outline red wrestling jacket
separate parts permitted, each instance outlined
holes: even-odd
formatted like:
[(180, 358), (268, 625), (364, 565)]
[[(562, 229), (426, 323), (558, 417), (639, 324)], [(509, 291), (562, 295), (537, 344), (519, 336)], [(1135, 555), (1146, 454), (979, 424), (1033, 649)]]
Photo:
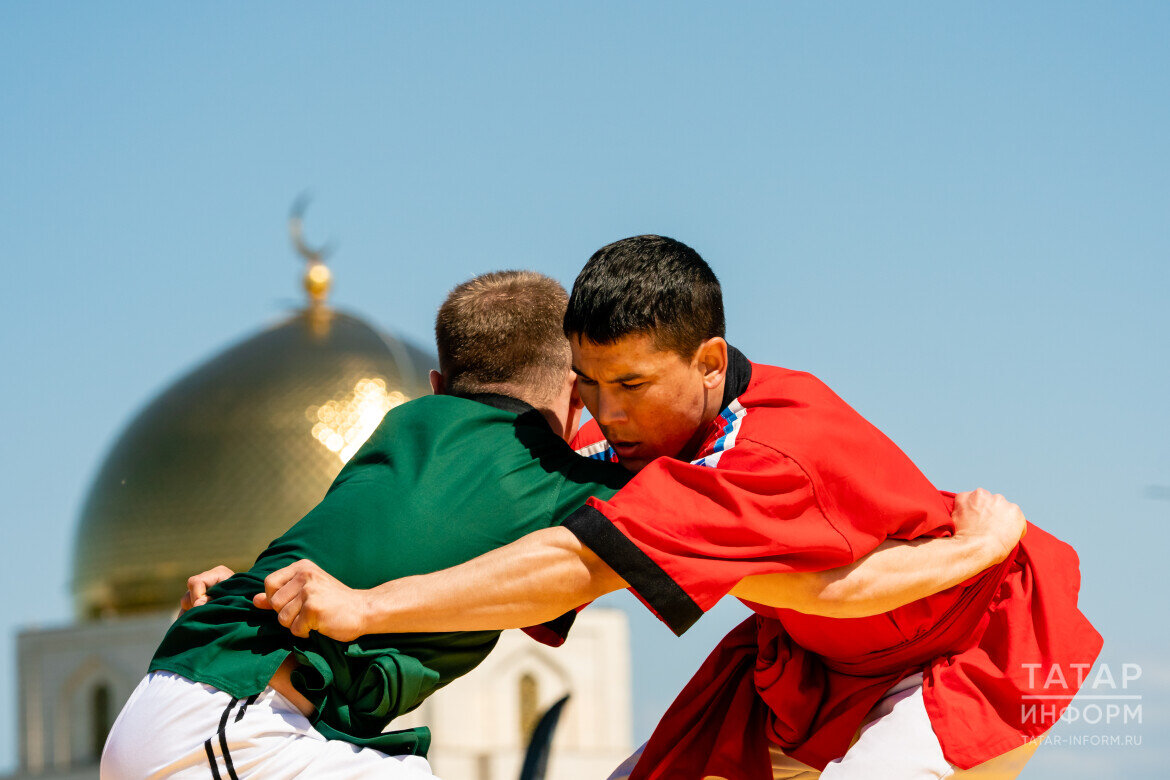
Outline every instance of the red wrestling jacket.
[[(963, 584), (879, 616), (857, 619), (824, 618), (747, 603), (755, 613), (722, 641), (675, 701), (652, 736), (632, 778), (771, 777), (768, 741), (816, 769), (843, 755), (866, 714), (893, 684), (922, 671), (926, 706), (947, 760), (966, 769), (1015, 748), (1050, 729), (1078, 688), (1076, 675), (1063, 674), (1067, 684), (1033, 689), (1051, 666), (1092, 665), (1102, 640), (1078, 609), (1079, 563), (1073, 549), (1033, 525), (1009, 560)], [(646, 467), (610, 501), (592, 500), (563, 523), (626, 580), (637, 597), (679, 635), (747, 575), (825, 570), (854, 562), (885, 541), (950, 535), (953, 494), (937, 491), (897, 446), (810, 374), (751, 363), (733, 348), (722, 410), (692, 463), (662, 457)], [(615, 459), (594, 423), (580, 433), (574, 447), (593, 458)], [(1028, 697), (1039, 694), (1059, 706), (1037, 707)]]

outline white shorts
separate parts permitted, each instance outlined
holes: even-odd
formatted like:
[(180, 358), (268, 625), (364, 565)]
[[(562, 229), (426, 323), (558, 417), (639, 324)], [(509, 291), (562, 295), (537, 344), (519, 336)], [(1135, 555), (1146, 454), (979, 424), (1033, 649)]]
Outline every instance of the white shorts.
[(211, 686), (167, 672), (152, 672), (137, 686), (112, 727), (102, 755), (100, 770), (101, 780), (143, 780), (147, 778), (198, 778), (202, 780), (241, 780), (261, 777), (275, 780), (298, 777), (325, 778), (391, 778), (395, 780), (434, 780), (427, 759), (417, 756), (393, 756), (322, 736), (299, 710), (271, 687), (242, 701)]
[[(929, 720), (922, 693), (922, 674), (917, 674), (895, 685), (867, 716), (854, 742), (844, 755), (831, 763), (821, 772), (786, 755), (777, 747), (770, 748), (774, 780), (976, 780), (1009, 780), (1016, 778), (1039, 744), (1039, 740), (1030, 741), (1011, 751), (968, 770), (959, 769), (946, 760)], [(641, 753), (641, 748), (610, 775), (610, 780), (627, 780)]]

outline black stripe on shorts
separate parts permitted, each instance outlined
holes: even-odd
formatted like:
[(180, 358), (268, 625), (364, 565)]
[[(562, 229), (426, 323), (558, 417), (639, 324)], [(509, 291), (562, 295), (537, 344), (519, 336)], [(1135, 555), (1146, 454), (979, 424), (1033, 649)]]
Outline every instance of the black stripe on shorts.
[[(232, 697), (227, 707), (222, 714), (217, 734), (226, 769), (230, 780), (239, 780), (234, 768), (228, 747), (225, 731), (227, 722), (232, 710), (238, 702), (238, 698)], [(210, 737), (204, 744), (210, 766), (214, 780), (222, 780), (219, 772)], [(256, 699), (252, 697), (240, 710)]]

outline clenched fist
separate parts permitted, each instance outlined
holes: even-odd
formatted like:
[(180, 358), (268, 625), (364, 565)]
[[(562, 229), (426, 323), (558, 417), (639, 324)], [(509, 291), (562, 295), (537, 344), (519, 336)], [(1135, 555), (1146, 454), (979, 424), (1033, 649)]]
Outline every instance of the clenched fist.
[(220, 565), (191, 577), (187, 581), (187, 592), (181, 597), (179, 613), (183, 613), (194, 607), (204, 604), (208, 601), (207, 590), (216, 584), (233, 576), (234, 572), (226, 566)]
[(269, 575), (265, 580), (265, 592), (256, 595), (252, 600), (255, 606), (276, 611), (279, 622), (298, 637), (307, 637), (312, 630), (336, 640), (345, 642), (352, 641), (365, 633), (362, 623), (367, 592), (349, 588), (310, 560), (302, 559)]
[(1003, 495), (991, 493), (980, 487), (974, 491), (957, 494), (952, 518), (955, 525), (955, 537), (967, 537), (978, 540), (991, 557), (992, 566), (1006, 559), (1026, 532), (1027, 526), (1025, 517), (1019, 506), (1007, 500)]

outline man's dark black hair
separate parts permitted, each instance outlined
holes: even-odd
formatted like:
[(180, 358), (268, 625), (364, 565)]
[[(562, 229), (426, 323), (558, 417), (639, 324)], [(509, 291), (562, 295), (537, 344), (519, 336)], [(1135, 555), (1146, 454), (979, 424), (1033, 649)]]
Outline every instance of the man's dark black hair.
[(725, 321), (720, 284), (712, 270), (695, 250), (673, 239), (655, 235), (642, 235), (621, 240), (601, 248), (588, 261), (574, 283), (564, 321), (565, 336), (581, 337), (600, 344), (608, 344), (633, 333), (653, 335), (657, 348), (673, 351), (688, 360), (704, 339), (725, 335)]

